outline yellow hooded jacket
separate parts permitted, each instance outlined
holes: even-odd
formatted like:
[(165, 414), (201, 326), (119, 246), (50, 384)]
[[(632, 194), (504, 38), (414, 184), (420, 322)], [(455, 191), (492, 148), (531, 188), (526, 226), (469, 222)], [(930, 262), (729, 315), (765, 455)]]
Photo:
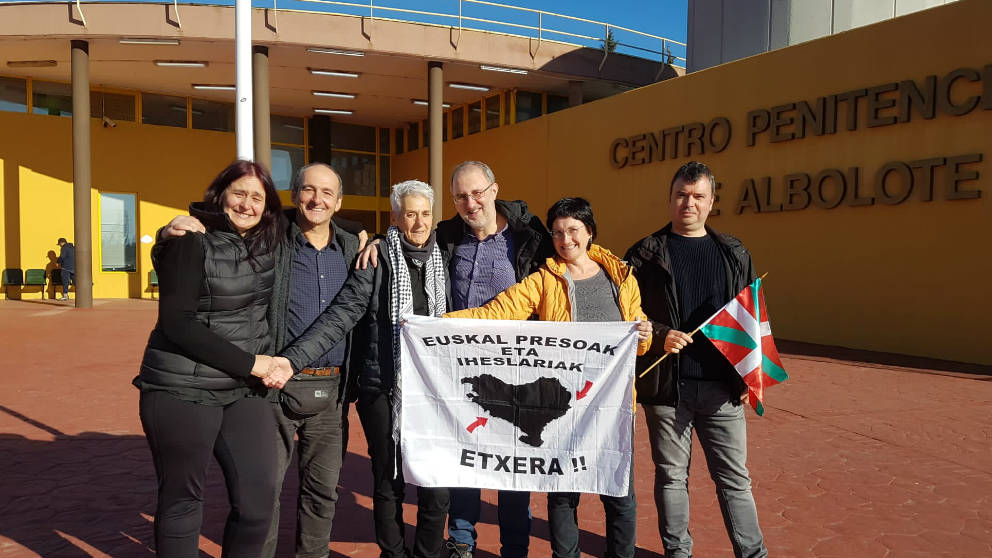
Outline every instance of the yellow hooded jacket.
[[(447, 313), (443, 317), (485, 319), (524, 320), (536, 313), (541, 321), (573, 321), (573, 297), (571, 281), (566, 275), (566, 264), (557, 256), (548, 259), (540, 269), (498, 295), (484, 306)], [(605, 248), (595, 244), (589, 247), (588, 254), (592, 260), (600, 264), (617, 288), (616, 292), (623, 321), (648, 320), (641, 308), (641, 298), (637, 282), (629, 266)], [(643, 356), (651, 346), (651, 337), (639, 341), (637, 353)]]

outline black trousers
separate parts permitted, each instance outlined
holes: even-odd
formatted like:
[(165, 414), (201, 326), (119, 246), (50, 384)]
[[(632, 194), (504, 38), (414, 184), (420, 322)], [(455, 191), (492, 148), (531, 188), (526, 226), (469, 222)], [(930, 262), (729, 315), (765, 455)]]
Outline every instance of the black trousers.
[[(380, 548), (382, 558), (404, 557), (408, 555), (405, 545), (403, 511), (405, 484), (402, 473), (401, 460), (392, 439), (392, 422), (390, 401), (387, 394), (362, 392), (359, 396), (356, 406), (366, 437), (373, 475), (373, 512), (375, 527), (376, 541)], [(419, 558), (433, 558), (440, 555), (444, 541), (444, 531), (449, 505), (448, 488), (430, 488), (418, 487), (418, 499), (417, 522), (412, 556)]]
[[(634, 490), (633, 461), (631, 467), (627, 495), (619, 497), (599, 495), (604, 509), (606, 524), (606, 547), (605, 558), (633, 558), (636, 548), (636, 499)], [(553, 558), (580, 558), (577, 510), (580, 500), (580, 493), (550, 492), (548, 496), (548, 510)]]
[(199, 558), (199, 537), (203, 515), (203, 492), (205, 476), (212, 454), (223, 471), (231, 507), (224, 530), (222, 556), (252, 558), (260, 556), (270, 523), (276, 492), (276, 422), (270, 404), (264, 398), (244, 398), (226, 406), (209, 406), (184, 401), (164, 392), (141, 392), (139, 403), (139, 414), (153, 457), (158, 483), (158, 498), (154, 526), (156, 550), (158, 556)]

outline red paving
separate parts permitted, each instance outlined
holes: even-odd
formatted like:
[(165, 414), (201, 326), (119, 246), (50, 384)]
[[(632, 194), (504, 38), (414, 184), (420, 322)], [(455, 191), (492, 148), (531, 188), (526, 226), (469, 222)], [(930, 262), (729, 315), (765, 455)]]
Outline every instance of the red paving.
[[(776, 556), (992, 556), (992, 369), (975, 368), (976, 373), (918, 370), (786, 354), (783, 359), (792, 379), (769, 392), (765, 418), (749, 414), (750, 467), (760, 520), (770, 553)], [(156, 302), (137, 300), (98, 300), (92, 310), (74, 310), (64, 302), (1, 301), (0, 308), (3, 369), (0, 413), (0, 556), (150, 556), (155, 493), (154, 473), (137, 414), (137, 391), (130, 385), (155, 318)], [(341, 497), (332, 537), (331, 556), (378, 556), (372, 532), (369, 464), (361, 428), (352, 411), (351, 440), (341, 483)], [(696, 556), (729, 556), (732, 552), (699, 448), (691, 478), (692, 529)], [(643, 421), (637, 423), (635, 483), (639, 505), (638, 557), (662, 554), (652, 496), (653, 475)], [(201, 548), (204, 555), (217, 557), (226, 505), (222, 480), (216, 467), (211, 470)], [(604, 520), (598, 499), (586, 495), (580, 508), (583, 551), (594, 557), (604, 553)], [(478, 556), (499, 555), (493, 493), (486, 491)], [(534, 494), (531, 556), (550, 556), (544, 496)], [(293, 516), (284, 515), (279, 555), (292, 555)], [(296, 480), (290, 474), (282, 500), (283, 509), (293, 509)], [(416, 520), (413, 505), (404, 511), (409, 526)]]

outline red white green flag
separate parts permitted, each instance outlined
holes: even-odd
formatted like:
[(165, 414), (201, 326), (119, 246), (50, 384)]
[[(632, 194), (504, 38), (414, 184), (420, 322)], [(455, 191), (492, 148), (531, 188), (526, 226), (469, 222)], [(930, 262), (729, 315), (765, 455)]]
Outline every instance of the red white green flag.
[(735, 368), (748, 386), (750, 402), (756, 413), (762, 416), (764, 389), (788, 379), (772, 336), (762, 288), (762, 279), (758, 278), (703, 324), (700, 329)]

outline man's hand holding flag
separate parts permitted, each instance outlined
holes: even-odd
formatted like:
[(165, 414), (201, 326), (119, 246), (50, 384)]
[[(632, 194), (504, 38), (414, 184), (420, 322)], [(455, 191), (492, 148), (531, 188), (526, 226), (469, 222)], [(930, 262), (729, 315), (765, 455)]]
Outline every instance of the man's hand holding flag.
[[(758, 415), (763, 415), (764, 389), (788, 379), (772, 336), (762, 288), (764, 275), (753, 282), (688, 336), (701, 331), (736, 369), (748, 387), (749, 400)], [(666, 353), (640, 375), (643, 376), (672, 352), (666, 342)]]

